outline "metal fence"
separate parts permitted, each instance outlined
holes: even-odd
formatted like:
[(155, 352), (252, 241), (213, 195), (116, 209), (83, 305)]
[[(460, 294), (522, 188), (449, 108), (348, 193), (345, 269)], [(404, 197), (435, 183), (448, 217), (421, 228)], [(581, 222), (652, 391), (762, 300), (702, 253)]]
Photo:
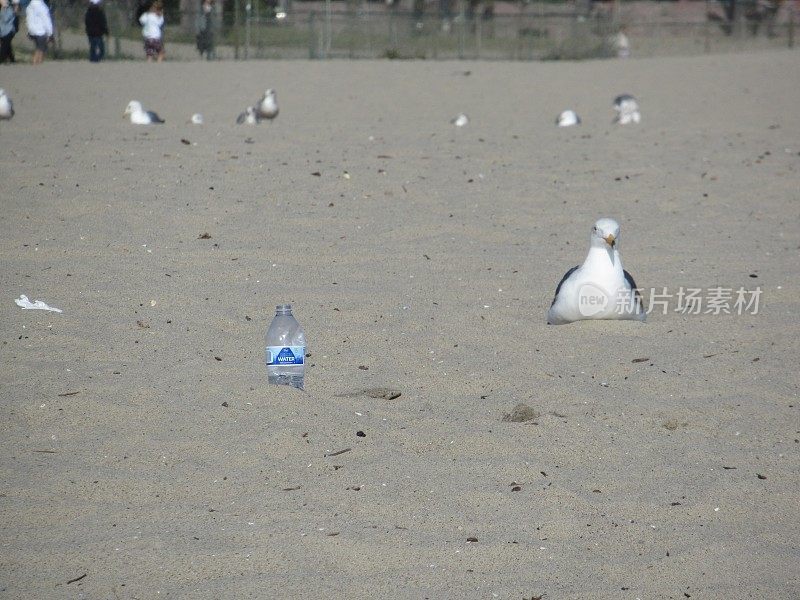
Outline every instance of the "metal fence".
[[(456, 1), (445, 5), (418, 0), (410, 7), (371, 3), (341, 2), (278, 4), (257, 0), (226, 0), (224, 11), (218, 7), (211, 22), (215, 50), (204, 57), (215, 59), (305, 58), (319, 59), (339, 58), (542, 60), (601, 58), (624, 55), (653, 56), (737, 51), (794, 46), (795, 3), (762, 1), (583, 3), (531, 2), (509, 3)], [(201, 58), (194, 42), (205, 21), (197, 11), (168, 11), (164, 36), (168, 60), (188, 60)], [(112, 33), (111, 58), (142, 58), (140, 26), (135, 22), (134, 9), (121, 3), (105, 7)], [(53, 0), (54, 15), (59, 31), (59, 47), (65, 56), (79, 51), (87, 44), (82, 36), (84, 6), (76, 2)]]

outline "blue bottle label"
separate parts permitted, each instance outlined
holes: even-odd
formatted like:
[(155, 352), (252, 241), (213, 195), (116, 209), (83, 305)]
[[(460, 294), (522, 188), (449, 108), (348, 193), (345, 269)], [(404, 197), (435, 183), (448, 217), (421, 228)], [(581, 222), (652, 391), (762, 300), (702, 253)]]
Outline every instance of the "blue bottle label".
[(291, 346), (287, 347), (281, 346), (268, 346), (266, 349), (266, 363), (268, 366), (289, 365), (304, 365), (305, 346)]

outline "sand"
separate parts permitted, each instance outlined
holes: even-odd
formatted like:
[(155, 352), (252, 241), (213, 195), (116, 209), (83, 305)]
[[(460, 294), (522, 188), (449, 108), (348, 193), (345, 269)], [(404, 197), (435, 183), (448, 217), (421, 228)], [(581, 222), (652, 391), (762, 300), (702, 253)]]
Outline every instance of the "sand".
[[(2, 343), (0, 467), (0, 596), (4, 598), (631, 598), (798, 598), (799, 403), (798, 396), (800, 63), (797, 51), (758, 54), (578, 63), (270, 62), (161, 65), (62, 63), (2, 68), (0, 83), (16, 101), (16, 118), (0, 124)], [(585, 256), (591, 224), (602, 215), (620, 220), (623, 263), (643, 288), (762, 288), (758, 314), (651, 314), (646, 324), (604, 321), (549, 327), (543, 318), (561, 275)], [(305, 391), (267, 386), (262, 338), (278, 303), (291, 302), (307, 334), (310, 354)], [(282, 112), (274, 124), (235, 126), (235, 117), (267, 87), (276, 87)], [(613, 127), (611, 101), (621, 91), (637, 95), (644, 113), (641, 126)], [(120, 116), (131, 98), (167, 119), (160, 127), (134, 127)], [(62, 314), (20, 310), (12, 301), (22, 293), (63, 309)], [(581, 128), (557, 129), (553, 119), (566, 107), (582, 115)], [(520, 402), (539, 414), (533, 421), (502, 421)], [(396, 399), (372, 398), (359, 392), (377, 386), (402, 392)], [(472, 122), (457, 130), (448, 121), (463, 110)], [(186, 124), (192, 112), (204, 113), (205, 127)]]

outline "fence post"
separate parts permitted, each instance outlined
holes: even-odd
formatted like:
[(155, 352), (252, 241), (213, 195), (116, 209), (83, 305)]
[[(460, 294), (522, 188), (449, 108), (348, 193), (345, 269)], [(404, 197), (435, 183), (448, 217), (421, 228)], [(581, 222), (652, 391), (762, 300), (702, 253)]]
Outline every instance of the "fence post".
[(308, 21), (308, 28), (309, 50), (309, 59), (317, 59), (316, 47), (315, 22), (315, 11), (312, 10), (309, 14)]
[[(59, 13), (55, 5), (51, 11), (51, 19), (55, 33), (54, 53), (55, 57), (60, 58), (62, 47), (62, 41), (61, 34), (62, 24), (64, 20)], [(63, 14), (63, 7), (62, 12)]]
[(459, 11), (459, 24), (457, 36), (458, 36), (458, 58), (463, 61), (464, 57), (465, 48), (466, 22), (465, 0), (461, 0), (459, 3), (460, 10)]
[(371, 12), (370, 13), (369, 3), (365, 3), (367, 13), (366, 28), (366, 35), (367, 43), (366, 54), (366, 58), (373, 58), (373, 49), (372, 49), (374, 30), (373, 16)]
[(438, 59), (439, 43), (441, 33), (440, 30), (435, 30), (431, 36), (432, 44), (432, 57), (434, 60)]
[(733, 0), (735, 4), (735, 25), (731, 24), (735, 27), (735, 34), (737, 49), (741, 48), (743, 38), (745, 29), (745, 15), (744, 13), (745, 5), (743, 0)]
[(476, 6), (477, 10), (475, 15), (473, 17), (476, 21), (476, 58), (479, 59), (481, 58), (482, 48), (482, 39), (483, 17), (482, 11), (483, 7), (482, 3)]
[(356, 10), (352, 2), (348, 2), (348, 11), (346, 16), (347, 22), (345, 25), (345, 32), (349, 33), (348, 54), (348, 58), (352, 60), (355, 56), (356, 48), (355, 32), (359, 30), (357, 19), (357, 15)]
[(247, 60), (250, 58), (251, 34), (251, 17), (252, 5), (249, 0), (245, 5), (245, 42), (244, 59)]
[(240, 0), (233, 0), (234, 8), (234, 57), (237, 61), (239, 58), (240, 36), (240, 13), (239, 4)]
[(324, 58), (328, 59), (330, 55), (332, 39), (332, 11), (331, 0), (325, 0), (325, 5), (326, 13), (324, 33)]
[(120, 33), (123, 27), (123, 10), (119, 5), (115, 5), (117, 10), (115, 11), (116, 17), (116, 26), (114, 29), (114, 55), (116, 59), (121, 59), (121, 44)]

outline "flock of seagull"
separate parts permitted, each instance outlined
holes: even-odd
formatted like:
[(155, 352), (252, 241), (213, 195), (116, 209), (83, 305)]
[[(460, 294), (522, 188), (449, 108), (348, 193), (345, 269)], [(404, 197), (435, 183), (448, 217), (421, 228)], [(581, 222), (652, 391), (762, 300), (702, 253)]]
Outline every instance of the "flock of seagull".
[[(616, 97), (613, 102), (613, 108), (617, 112), (613, 122), (623, 125), (640, 122), (641, 118), (639, 107), (635, 98), (629, 94), (623, 94)], [(581, 124), (581, 119), (575, 111), (570, 109), (560, 113), (556, 120), (556, 124), (560, 127), (569, 127)], [(469, 118), (465, 113), (460, 113), (449, 122), (457, 127), (463, 127), (469, 124)]]
[[(236, 119), (237, 124), (256, 125), (263, 120), (271, 121), (277, 117), (279, 113), (276, 94), (273, 89), (267, 89), (259, 100), (253, 105), (247, 107)], [(640, 122), (641, 118), (638, 104), (635, 98), (628, 94), (621, 94), (614, 99), (613, 107), (616, 112), (614, 122), (623, 125)], [(131, 123), (135, 125), (143, 125), (160, 124), (166, 122), (156, 112), (144, 109), (143, 105), (138, 100), (130, 100), (122, 116), (129, 117)], [(14, 115), (13, 103), (4, 90), (0, 88), (0, 120), (10, 120)], [(556, 118), (556, 124), (560, 127), (567, 127), (581, 124), (581, 119), (574, 110), (565, 110)], [(451, 124), (459, 127), (463, 127), (470, 123), (467, 114), (461, 113), (451, 120)], [(195, 125), (201, 125), (205, 123), (202, 114), (196, 113), (190, 117), (189, 122)]]
[[(631, 94), (623, 94), (616, 97), (613, 102), (613, 107), (616, 113), (614, 122), (623, 125), (634, 123), (639, 123), (641, 120), (640, 110), (636, 100)], [(556, 118), (556, 124), (560, 127), (567, 127), (581, 124), (581, 119), (575, 111), (571, 110), (565, 110)]]
[[(602, 218), (596, 222), (591, 231), (589, 251), (583, 264), (569, 269), (557, 285), (554, 298), (547, 313), (547, 323), (557, 325), (588, 319), (624, 319), (644, 321), (646, 317), (641, 296), (631, 275), (624, 270), (617, 245), (620, 233), (620, 226), (614, 219)], [(275, 91), (269, 88), (254, 105), (246, 107), (236, 120), (238, 124), (256, 125), (263, 120), (270, 121), (276, 118), (279, 112)], [(614, 122), (623, 125), (640, 122), (641, 118), (638, 104), (632, 95), (623, 94), (614, 99), (613, 106), (616, 113)], [(135, 125), (161, 124), (165, 122), (157, 113), (145, 109), (139, 101), (131, 100), (122, 115)], [(14, 115), (13, 103), (4, 90), (0, 88), (0, 119), (11, 119)], [(558, 116), (556, 123), (560, 128), (581, 124), (581, 118), (572, 110), (565, 110)], [(465, 127), (469, 122), (468, 115), (461, 113), (450, 122), (457, 127)], [(205, 121), (201, 114), (193, 114), (188, 122), (201, 126)]]
[[(236, 124), (256, 125), (263, 120), (271, 121), (278, 116), (279, 110), (275, 90), (267, 89), (262, 96), (254, 105), (246, 107), (244, 111), (237, 117)], [(122, 116), (129, 117), (131, 123), (135, 125), (143, 125), (160, 124), (166, 122), (156, 112), (144, 109), (141, 103), (136, 100), (130, 100)], [(204, 119), (201, 113), (195, 113), (190, 117), (189, 122), (195, 125), (204, 125)]]

